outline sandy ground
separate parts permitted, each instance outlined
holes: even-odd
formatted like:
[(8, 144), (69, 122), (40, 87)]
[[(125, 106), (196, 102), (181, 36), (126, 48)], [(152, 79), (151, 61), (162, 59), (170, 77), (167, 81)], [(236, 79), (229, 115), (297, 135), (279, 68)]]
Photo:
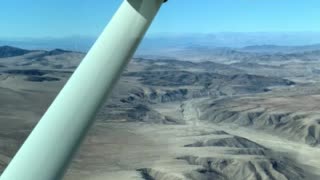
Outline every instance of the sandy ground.
[[(230, 156), (224, 152), (231, 148), (225, 147), (216, 147), (186, 148), (184, 145), (209, 137), (215, 137), (218, 135), (200, 135), (219, 130), (225, 131), (230, 134), (244, 137), (273, 150), (289, 158), (297, 161), (298, 165), (304, 169), (308, 169), (308, 173), (320, 175), (319, 161), (320, 149), (311, 147), (307, 145), (282, 139), (278, 137), (261, 131), (230, 125), (218, 125), (202, 122), (197, 119), (197, 110), (192, 107), (192, 101), (184, 103), (184, 113), (181, 113), (181, 103), (169, 103), (153, 106), (157, 111), (176, 117), (182, 117), (186, 120), (186, 125), (165, 125), (138, 123), (96, 123), (85, 143), (73, 164), (71, 169), (67, 174), (64, 180), (72, 180), (81, 179), (85, 180), (128, 179), (143, 179), (140, 173), (135, 170), (145, 168), (152, 168), (170, 174), (169, 180), (174, 176), (178, 179), (183, 179), (182, 174), (201, 167), (188, 164), (184, 161), (175, 158), (188, 155), (195, 156), (225, 157)], [(252, 157), (240, 155), (232, 155), (232, 158), (247, 159)], [(312, 179), (317, 176), (313, 176), (309, 179)]]

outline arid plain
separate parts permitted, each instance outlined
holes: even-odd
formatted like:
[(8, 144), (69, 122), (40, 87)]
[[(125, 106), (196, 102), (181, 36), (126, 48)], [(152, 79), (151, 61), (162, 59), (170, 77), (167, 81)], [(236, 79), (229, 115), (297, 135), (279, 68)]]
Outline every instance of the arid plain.
[[(225, 48), (182, 50), (166, 53), (167, 57), (137, 57), (132, 59), (110, 97), (98, 113), (95, 122), (66, 175), (65, 180), (145, 179), (150, 180), (201, 180), (214, 179), (237, 180), (279, 180), (320, 179), (320, 47), (303, 47), (251, 46), (237, 49)], [(85, 55), (81, 53), (56, 49), (51, 51), (35, 50), (26, 50), (3, 45), (0, 49), (0, 170), (4, 169), (64, 84)]]

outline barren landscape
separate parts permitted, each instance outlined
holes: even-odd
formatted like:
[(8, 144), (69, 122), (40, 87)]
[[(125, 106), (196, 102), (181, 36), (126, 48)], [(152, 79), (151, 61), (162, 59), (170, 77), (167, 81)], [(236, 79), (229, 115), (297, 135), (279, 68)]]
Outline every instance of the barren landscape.
[[(132, 59), (110, 97), (98, 113), (96, 121), (67, 172), (65, 180), (145, 179), (150, 180), (203, 180), (212, 179), (235, 180), (279, 180), (320, 179), (320, 46), (316, 45), (296, 47), (264, 46), (253, 46), (241, 48), (183, 49), (165, 52), (166, 56), (140, 56)], [(86, 54), (58, 49), (49, 51), (41, 50), (26, 50), (3, 45), (0, 49), (0, 168), (2, 172), (37, 122)]]

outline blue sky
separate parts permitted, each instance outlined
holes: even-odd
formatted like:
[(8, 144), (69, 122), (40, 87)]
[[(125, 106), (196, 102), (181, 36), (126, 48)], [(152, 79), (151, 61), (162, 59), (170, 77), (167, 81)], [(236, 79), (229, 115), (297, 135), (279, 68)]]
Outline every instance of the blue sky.
[[(311, 31), (320, 32), (320, 0), (169, 0), (161, 9), (148, 34), (160, 34), (165, 32), (171, 34), (200, 33), (227, 32), (264, 32)], [(37, 38), (50, 37), (89, 36), (96, 36), (100, 33), (120, 4), (123, 0), (2, 0), (0, 7), (0, 38), (16, 38), (33, 37)]]

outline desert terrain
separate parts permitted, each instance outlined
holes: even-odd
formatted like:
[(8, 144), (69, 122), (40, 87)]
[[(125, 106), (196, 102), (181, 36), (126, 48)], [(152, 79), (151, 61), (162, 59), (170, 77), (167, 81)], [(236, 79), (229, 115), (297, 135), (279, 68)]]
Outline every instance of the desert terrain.
[[(137, 56), (132, 59), (110, 97), (97, 114), (95, 122), (65, 176), (65, 180), (143, 179), (148, 180), (207, 180), (211, 179), (232, 180), (281, 180), (320, 179), (320, 45), (295, 47), (267, 46), (251, 46), (240, 48), (191, 48), (160, 52), (165, 56)], [(57, 49), (48, 51), (42, 50), (27, 50), (3, 45), (0, 49), (0, 172), (3, 171), (21, 145), (85, 55), (84, 53)]]

